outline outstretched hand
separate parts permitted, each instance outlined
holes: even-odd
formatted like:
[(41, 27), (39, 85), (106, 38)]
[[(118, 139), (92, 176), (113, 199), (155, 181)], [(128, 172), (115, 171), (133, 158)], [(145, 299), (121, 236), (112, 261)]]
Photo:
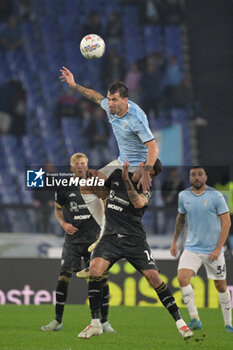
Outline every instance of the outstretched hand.
[(208, 258), (209, 258), (209, 260), (213, 261), (218, 259), (219, 256), (221, 252), (221, 248), (217, 249), (217, 248), (211, 252)]
[(178, 247), (176, 242), (174, 242), (171, 244), (170, 251), (171, 256), (176, 257), (178, 252)]
[(61, 70), (60, 68), (61, 76), (60, 74), (59, 78), (62, 82), (66, 82), (69, 86), (69, 87), (74, 88), (76, 85), (73, 74), (72, 74), (70, 70), (63, 66)]
[(64, 222), (62, 226), (65, 232), (69, 235), (74, 235), (75, 233), (78, 229), (71, 224), (67, 222)]
[(138, 183), (137, 188), (139, 191), (140, 187), (141, 186), (142, 186), (143, 192), (144, 193), (145, 193), (150, 189), (151, 185), (151, 181), (150, 172), (144, 170), (141, 178), (139, 182)]

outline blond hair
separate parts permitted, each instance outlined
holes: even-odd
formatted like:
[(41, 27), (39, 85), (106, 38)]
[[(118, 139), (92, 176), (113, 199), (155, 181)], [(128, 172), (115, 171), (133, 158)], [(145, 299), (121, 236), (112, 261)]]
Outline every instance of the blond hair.
[(83, 153), (76, 153), (72, 155), (70, 159), (70, 165), (72, 165), (77, 159), (81, 158), (85, 158), (87, 161), (88, 164), (88, 157)]

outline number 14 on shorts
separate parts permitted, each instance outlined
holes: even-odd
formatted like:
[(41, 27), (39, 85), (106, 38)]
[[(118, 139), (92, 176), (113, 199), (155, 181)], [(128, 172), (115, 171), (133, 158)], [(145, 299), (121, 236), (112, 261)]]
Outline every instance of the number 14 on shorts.
[(144, 250), (145, 255), (146, 254), (148, 261), (152, 261), (150, 260), (154, 261), (155, 261), (155, 260), (151, 252), (147, 250)]

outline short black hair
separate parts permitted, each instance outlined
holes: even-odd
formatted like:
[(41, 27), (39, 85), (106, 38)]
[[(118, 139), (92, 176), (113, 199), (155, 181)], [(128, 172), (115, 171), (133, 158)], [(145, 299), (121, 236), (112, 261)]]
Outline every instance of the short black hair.
[(118, 81), (113, 83), (109, 86), (108, 91), (110, 94), (114, 94), (118, 92), (119, 92), (119, 95), (123, 98), (128, 98), (128, 89), (126, 85), (122, 81)]
[(200, 165), (195, 165), (191, 167), (190, 170), (191, 171), (193, 169), (199, 169), (199, 168), (204, 170), (206, 173), (206, 168), (204, 166)]
[(162, 164), (159, 158), (158, 157), (153, 167), (154, 171), (155, 169), (156, 174), (155, 176), (159, 175), (162, 171)]

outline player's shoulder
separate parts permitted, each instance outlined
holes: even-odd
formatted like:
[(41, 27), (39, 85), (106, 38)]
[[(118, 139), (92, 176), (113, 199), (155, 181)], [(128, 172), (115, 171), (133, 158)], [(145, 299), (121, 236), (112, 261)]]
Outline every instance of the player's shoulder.
[(217, 199), (218, 198), (223, 197), (222, 193), (217, 190), (214, 188), (210, 186), (207, 186), (206, 190), (206, 194), (212, 197)]
[(100, 105), (102, 109), (107, 110), (108, 110), (108, 106), (107, 99), (106, 97), (104, 98), (100, 101)]
[(191, 187), (189, 187), (179, 192), (179, 196), (180, 198), (184, 198), (188, 196), (190, 196), (192, 188), (191, 190)]
[(147, 120), (147, 117), (145, 113), (141, 108), (141, 107), (134, 102), (130, 100), (129, 101), (129, 114), (132, 115), (133, 115), (132, 122), (137, 123), (138, 121), (142, 121), (140, 122)]

